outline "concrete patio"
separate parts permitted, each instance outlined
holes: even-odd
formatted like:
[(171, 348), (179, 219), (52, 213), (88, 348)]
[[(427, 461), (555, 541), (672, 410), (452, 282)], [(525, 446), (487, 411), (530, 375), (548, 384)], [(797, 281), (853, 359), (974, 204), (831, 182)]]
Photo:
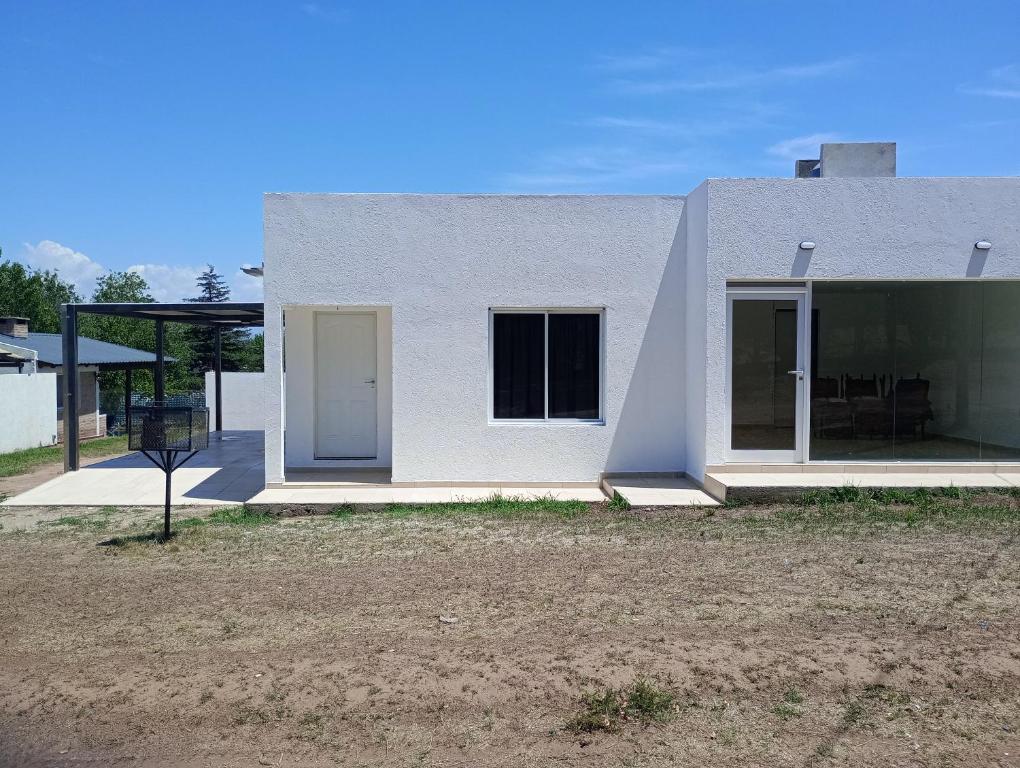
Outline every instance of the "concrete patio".
[(602, 482), (607, 494), (611, 498), (617, 493), (632, 506), (717, 506), (720, 502), (707, 493), (693, 481), (682, 476), (648, 474), (644, 475), (616, 476), (609, 475)]
[[(161, 506), (164, 502), (164, 474), (141, 453), (132, 453), (85, 466), (76, 472), (65, 473), (30, 490), (4, 501), (3, 506)], [(172, 505), (219, 506), (244, 502), (262, 490), (264, 483), (264, 439), (262, 431), (226, 431), (210, 434), (209, 448), (199, 453), (173, 474)]]
[[(210, 434), (210, 445), (173, 474), (172, 504), (176, 506), (220, 506), (243, 503), (282, 507), (321, 507), (343, 504), (436, 503), (481, 500), (495, 495), (599, 502), (618, 493), (633, 506), (713, 506), (729, 496), (799, 493), (809, 489), (853, 485), (864, 487), (972, 487), (1003, 488), (1020, 487), (1020, 467), (1014, 464), (868, 465), (734, 465), (711, 467), (703, 489), (685, 476), (640, 474), (604, 477), (601, 486), (572, 483), (539, 486), (509, 483), (473, 484), (392, 483), (388, 470), (289, 471), (287, 482), (266, 489), (264, 481), (264, 433), (260, 431), (226, 431)], [(123, 507), (162, 506), (164, 498), (164, 474), (138, 452), (92, 463), (76, 472), (65, 473), (3, 502), (2, 507)]]
[[(346, 504), (431, 503), (481, 500), (497, 494), (525, 498), (549, 497), (585, 501), (605, 501), (604, 493), (594, 484), (586, 487), (520, 487), (507, 484), (467, 485), (391, 485), (388, 471), (354, 474), (293, 472), (294, 482), (271, 488), (264, 488), (264, 433), (260, 431), (225, 431), (210, 434), (209, 448), (199, 453), (173, 474), (171, 503), (176, 506), (219, 506), (243, 503), (278, 506), (322, 506)], [(164, 499), (164, 474), (139, 452), (86, 465), (76, 472), (66, 473), (5, 501), (0, 506), (19, 507), (41, 507), (162, 506)]]

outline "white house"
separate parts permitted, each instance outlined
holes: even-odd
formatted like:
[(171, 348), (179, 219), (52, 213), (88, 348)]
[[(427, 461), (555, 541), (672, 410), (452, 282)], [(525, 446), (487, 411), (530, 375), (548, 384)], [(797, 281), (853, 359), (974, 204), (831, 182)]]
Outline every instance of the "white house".
[(367, 194), (267, 194), (265, 200), (266, 481), (273, 486), (299, 469), (388, 468), (394, 483), (592, 483), (607, 473), (685, 473), (701, 483), (712, 470), (731, 465), (753, 468), (859, 464), (880, 470), (895, 463), (962, 466), (1020, 463), (1020, 178), (896, 178), (893, 144), (826, 144), (818, 160), (798, 162), (798, 179), (708, 179), (686, 196), (556, 196)]

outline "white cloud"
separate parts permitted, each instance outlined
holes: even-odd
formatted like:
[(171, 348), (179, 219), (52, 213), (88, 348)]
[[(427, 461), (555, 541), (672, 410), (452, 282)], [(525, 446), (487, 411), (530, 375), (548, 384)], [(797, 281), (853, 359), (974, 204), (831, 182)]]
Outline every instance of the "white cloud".
[(74, 284), (78, 293), (84, 297), (90, 297), (95, 287), (95, 280), (107, 271), (83, 253), (51, 240), (42, 240), (36, 246), (24, 242), (20, 260), (34, 269), (54, 271), (64, 280)]
[(227, 279), (231, 289), (231, 300), (245, 302), (262, 302), (264, 297), (263, 290), (263, 278), (250, 276), (245, 274), (239, 269)]
[(333, 22), (337, 22), (346, 21), (348, 13), (342, 9), (316, 2), (305, 2), (300, 5), (301, 11), (308, 16), (317, 19)]
[(695, 49), (671, 47), (660, 47), (642, 53), (618, 55), (614, 54), (598, 56), (596, 64), (597, 68), (604, 71), (617, 73), (649, 71), (661, 69), (674, 64), (682, 59), (688, 59), (706, 55), (706, 51)]
[(621, 183), (650, 178), (661, 177), (688, 170), (689, 165), (674, 154), (661, 154), (641, 152), (625, 147), (591, 147), (550, 153), (541, 157), (532, 172), (506, 174), (502, 180), (504, 186), (511, 190), (570, 191), (596, 189), (607, 191)]
[[(126, 271), (137, 273), (148, 283), (152, 297), (159, 302), (178, 302), (195, 297), (198, 292), (196, 281), (199, 275), (208, 266), (176, 266), (149, 263), (129, 266)], [(230, 301), (262, 301), (262, 280), (245, 275), (238, 269), (234, 274), (224, 277), (231, 290)]]
[(610, 84), (617, 90), (635, 94), (659, 94), (673, 92), (698, 92), (728, 90), (814, 79), (838, 73), (852, 68), (860, 59), (848, 57), (799, 65), (790, 65), (759, 69), (735, 68), (709, 68), (679, 77), (650, 79), (617, 79)]
[(721, 115), (700, 120), (670, 119), (651, 118), (638, 116), (600, 116), (584, 120), (580, 124), (590, 127), (610, 129), (623, 133), (632, 133), (650, 137), (661, 137), (691, 141), (708, 137), (712, 137), (761, 124), (770, 112), (765, 108), (749, 105), (740, 110), (739, 114), (732, 116)]
[(149, 287), (151, 296), (158, 302), (178, 302), (194, 296), (197, 292), (196, 279), (203, 268), (188, 266), (173, 266), (162, 264), (139, 264), (130, 266), (125, 271), (137, 273), (145, 280)]
[[(35, 245), (25, 243), (17, 259), (31, 268), (54, 271), (64, 280), (73, 284), (78, 294), (86, 301), (90, 300), (95, 289), (97, 279), (111, 271), (106, 267), (83, 253), (51, 240), (43, 240)], [(136, 272), (145, 279), (155, 300), (162, 302), (178, 302), (197, 294), (196, 278), (207, 266), (177, 266), (164, 264), (148, 263), (132, 265), (123, 271)], [(231, 301), (262, 301), (262, 280), (248, 276), (238, 269), (226, 277), (226, 281), (231, 290)]]
[(768, 154), (786, 160), (810, 159), (818, 157), (820, 145), (824, 143), (840, 141), (841, 137), (834, 133), (816, 133), (809, 135), (789, 139), (777, 143), (768, 148)]
[(960, 86), (959, 90), (965, 94), (1008, 99), (1020, 99), (1020, 64), (1011, 64), (992, 69), (988, 72), (984, 84), (972, 84)]

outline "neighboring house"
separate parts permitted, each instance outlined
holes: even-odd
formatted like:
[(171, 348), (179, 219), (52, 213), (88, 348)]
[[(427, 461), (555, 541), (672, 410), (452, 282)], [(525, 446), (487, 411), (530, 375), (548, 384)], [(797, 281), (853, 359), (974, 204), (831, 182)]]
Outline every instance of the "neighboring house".
[(719, 467), (849, 465), (884, 471), (895, 462), (975, 464), (1020, 463), (1020, 178), (896, 178), (894, 144), (825, 144), (818, 159), (797, 164), (798, 179), (709, 179), (685, 196), (568, 195), (268, 194), (265, 198), (266, 481), (280, 484), (294, 468), (390, 467), (393, 483), (555, 483), (597, 481), (603, 473), (684, 472), (699, 481)]
[[(155, 365), (155, 354), (124, 346), (79, 336), (78, 371), (80, 398), (78, 412), (80, 436), (84, 438), (105, 435), (107, 430), (107, 415), (101, 412), (98, 374), (100, 370), (150, 368)], [(62, 335), (30, 332), (28, 319), (15, 317), (0, 317), (0, 373), (57, 373), (52, 399), (56, 412), (56, 426), (57, 440), (62, 442), (63, 430), (61, 393), (63, 372)]]

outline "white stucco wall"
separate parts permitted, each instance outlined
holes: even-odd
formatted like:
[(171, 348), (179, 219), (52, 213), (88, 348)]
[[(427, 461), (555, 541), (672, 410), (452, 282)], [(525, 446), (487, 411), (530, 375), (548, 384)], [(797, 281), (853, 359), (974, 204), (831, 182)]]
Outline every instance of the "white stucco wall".
[[(726, 387), (726, 281), (736, 279), (1020, 279), (1020, 178), (825, 178), (821, 179), (775, 179), (707, 180), (688, 200), (688, 299), (704, 294), (705, 346), (692, 346), (687, 365), (692, 369), (705, 365), (706, 387), (703, 401), (691, 392), (688, 409), (704, 408), (704, 418), (689, 409), (688, 421), (703, 434), (689, 436), (688, 472), (699, 478), (705, 470), (696, 451), (703, 438), (707, 465), (723, 463), (725, 442), (724, 429), (728, 395)], [(990, 252), (978, 251), (972, 246), (981, 239), (994, 243)], [(797, 250), (803, 239), (817, 243), (813, 252)], [(688, 317), (696, 317), (701, 310), (690, 305)], [(705, 263), (704, 279), (699, 273), (698, 263)]]
[[(270, 194), (265, 197), (265, 242), (267, 482), (277, 482), (283, 478), (283, 379), (280, 359), (283, 309), (302, 305), (392, 307), (392, 465), (394, 481), (594, 481), (602, 471), (671, 471), (684, 469), (684, 246), (676, 237), (683, 204), (682, 197), (363, 195)], [(491, 424), (487, 421), (489, 307), (606, 307), (604, 424)], [(300, 386), (293, 381), (300, 357), (291, 357), (291, 346), (308, 343), (310, 331), (301, 332), (302, 311), (287, 310), (288, 393)], [(296, 425), (300, 407), (287, 412), (287, 464), (299, 457), (295, 442), (307, 440), (306, 427)]]
[[(223, 389), (223, 430), (263, 430), (265, 426), (265, 375), (261, 372), (225, 372), (221, 373)], [(215, 373), (208, 370), (205, 374), (205, 401), (210, 413), (209, 431), (214, 430), (216, 422)]]
[(0, 420), (0, 453), (55, 444), (57, 434), (56, 375), (52, 373), (25, 374), (0, 376), (0, 401), (3, 405)]
[(684, 288), (685, 308), (685, 414), (686, 424), (685, 441), (686, 471), (700, 482), (704, 480), (707, 424), (706, 398), (707, 390), (707, 327), (705, 323), (706, 289), (707, 218), (708, 192), (707, 184), (703, 183), (688, 195), (681, 226), (685, 250), (685, 283)]

